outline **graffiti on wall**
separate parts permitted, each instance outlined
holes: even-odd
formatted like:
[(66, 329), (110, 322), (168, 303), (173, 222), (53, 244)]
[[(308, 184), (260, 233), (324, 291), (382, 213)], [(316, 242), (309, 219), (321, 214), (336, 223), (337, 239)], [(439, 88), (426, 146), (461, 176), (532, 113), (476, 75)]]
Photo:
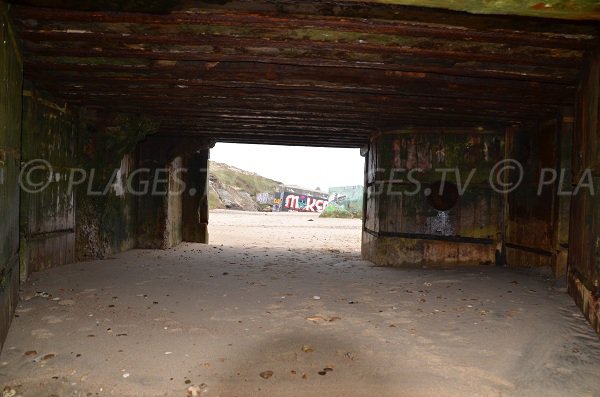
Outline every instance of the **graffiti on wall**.
[(364, 190), (363, 185), (357, 185), (353, 186), (349, 186), (335, 187), (329, 189), (329, 202), (333, 203), (346, 209), (350, 211), (362, 211), (363, 196)]
[(455, 227), (451, 218), (447, 212), (443, 211), (438, 211), (436, 215), (431, 217), (426, 217), (426, 233), (432, 235), (451, 236), (455, 234)]
[(314, 197), (307, 195), (301, 195), (290, 193), (291, 194), (286, 194), (283, 203), (283, 209), (288, 210), (296, 211), (313, 212), (322, 212), (327, 205), (328, 201), (322, 198)]
[(260, 204), (273, 204), (275, 200), (275, 193), (264, 192), (263, 193), (259, 193), (256, 197), (256, 201)]

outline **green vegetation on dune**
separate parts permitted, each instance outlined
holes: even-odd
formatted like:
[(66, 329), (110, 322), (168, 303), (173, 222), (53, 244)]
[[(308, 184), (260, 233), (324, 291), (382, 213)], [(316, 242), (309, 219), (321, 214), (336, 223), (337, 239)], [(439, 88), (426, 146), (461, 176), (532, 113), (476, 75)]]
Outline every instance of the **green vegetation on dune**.
[(283, 183), (267, 178), (263, 177), (257, 174), (246, 171), (224, 164), (210, 161), (210, 174), (218, 179), (220, 183), (230, 186), (239, 190), (248, 192), (252, 197), (256, 197), (257, 193), (268, 192), (274, 193)]
[(363, 214), (360, 211), (352, 209), (353, 210), (348, 210), (342, 206), (332, 203), (330, 203), (320, 215), (321, 218), (352, 218), (361, 219)]
[(219, 196), (224, 189), (232, 195), (229, 198), (238, 202), (248, 201), (236, 195), (238, 194), (248, 193), (254, 202), (257, 194), (266, 192), (273, 193), (280, 189), (282, 183), (268, 178), (221, 163), (211, 161), (209, 167), (211, 186), (209, 193), (209, 209), (219, 209), (228, 207), (223, 202), (223, 197)]
[(219, 197), (217, 193), (213, 189), (209, 189), (208, 201), (210, 210), (217, 209), (223, 209), (226, 207), (225, 206)]

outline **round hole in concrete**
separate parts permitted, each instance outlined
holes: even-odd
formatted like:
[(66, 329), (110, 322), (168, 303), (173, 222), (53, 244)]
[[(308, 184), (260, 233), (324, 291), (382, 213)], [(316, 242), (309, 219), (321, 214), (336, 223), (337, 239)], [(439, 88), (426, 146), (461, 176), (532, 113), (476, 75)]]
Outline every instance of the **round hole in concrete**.
[(453, 183), (447, 181), (443, 183), (439, 181), (429, 185), (430, 193), (427, 197), (429, 204), (438, 211), (447, 211), (456, 206), (459, 196), (458, 187)]

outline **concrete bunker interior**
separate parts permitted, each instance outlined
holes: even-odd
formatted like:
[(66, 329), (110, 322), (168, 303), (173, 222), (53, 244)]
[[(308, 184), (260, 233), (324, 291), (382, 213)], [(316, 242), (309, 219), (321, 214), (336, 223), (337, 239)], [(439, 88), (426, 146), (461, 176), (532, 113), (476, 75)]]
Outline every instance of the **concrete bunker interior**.
[[(467, 266), (545, 269), (568, 284), (568, 292), (596, 332), (600, 333), (600, 202), (595, 198), (600, 180), (600, 9), (596, 1), (557, 2), (412, 0), (303, 2), (273, 1), (111, 1), (27, 0), (12, 3), (0, 0), (2, 25), (0, 41), (0, 342), (5, 340), (19, 300), (19, 288), (33, 274), (72, 263), (105, 258), (133, 249), (165, 250), (183, 243), (208, 243), (208, 158), (214, 142), (257, 143), (360, 148), (365, 158), (365, 198), (362, 233), (362, 258), (380, 266), (449, 268)], [(515, 159), (523, 168), (498, 171), (497, 163)], [(436, 196), (441, 176), (435, 169), (448, 169), (446, 187)], [(157, 189), (167, 194), (139, 194), (141, 189)], [(490, 181), (511, 189), (498, 192)], [(424, 188), (411, 195), (417, 182)], [(186, 186), (182, 194), (168, 194)]]

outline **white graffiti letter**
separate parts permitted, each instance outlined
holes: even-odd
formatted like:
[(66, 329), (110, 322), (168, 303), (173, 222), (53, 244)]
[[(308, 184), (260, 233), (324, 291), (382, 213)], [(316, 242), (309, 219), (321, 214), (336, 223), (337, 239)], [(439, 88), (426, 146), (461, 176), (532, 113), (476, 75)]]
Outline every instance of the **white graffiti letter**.
[(295, 195), (290, 195), (286, 197), (285, 207), (289, 209), (289, 208), (298, 209), (298, 205), (299, 197)]

